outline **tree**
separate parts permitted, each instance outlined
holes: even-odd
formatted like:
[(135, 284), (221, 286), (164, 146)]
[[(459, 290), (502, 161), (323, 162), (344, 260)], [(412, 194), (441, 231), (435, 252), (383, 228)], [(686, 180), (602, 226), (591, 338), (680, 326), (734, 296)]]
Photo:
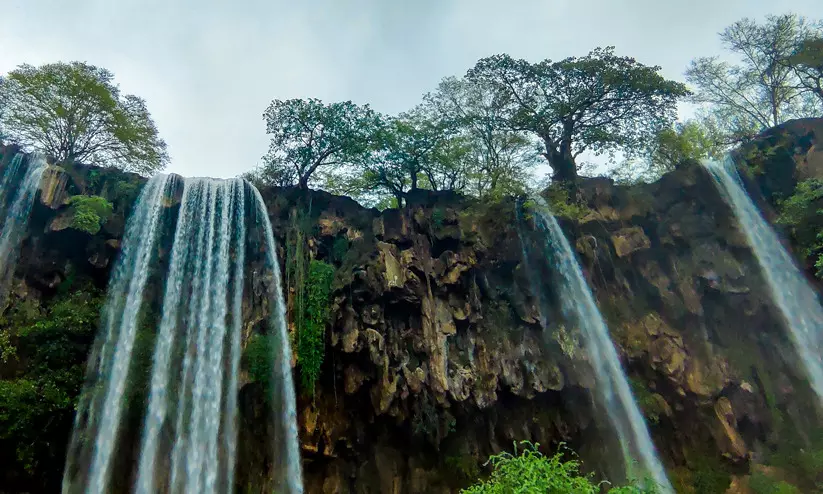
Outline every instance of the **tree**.
[(402, 206), (404, 198), (408, 192), (422, 188), (437, 189), (454, 185), (455, 180), (442, 175), (450, 164), (442, 160), (453, 158), (444, 147), (451, 136), (451, 130), (441, 121), (434, 118), (419, 106), (414, 109), (398, 116), (384, 119), (374, 135), (374, 144), (368, 158), (362, 161), (359, 173), (348, 181), (348, 189), (357, 188), (362, 193), (374, 195), (374, 189), (378, 188), (389, 193), (396, 201), (398, 206)]
[(727, 150), (719, 129), (709, 120), (699, 120), (695, 119), (677, 123), (670, 127), (659, 132), (645, 153), (636, 159), (626, 160), (613, 170), (610, 175), (615, 180), (622, 183), (652, 182), (657, 180), (664, 174), (679, 168), (686, 164), (709, 159), (721, 159)]
[(471, 165), (466, 171), (467, 190), (480, 197), (489, 194), (521, 193), (538, 157), (534, 145), (524, 133), (512, 130), (505, 125), (506, 106), (498, 95), (493, 86), (482, 81), (450, 77), (443, 80), (435, 91), (425, 96), (425, 104), (453, 127), (461, 137), (463, 153)]
[(616, 56), (612, 47), (596, 49), (584, 57), (573, 57), (557, 62), (547, 60), (534, 64), (505, 55), (498, 55), (483, 59), (467, 74), (467, 79), (493, 85), (504, 109), (504, 124), (512, 130), (532, 133), (540, 139), (544, 147), (544, 155), (553, 169), (553, 179), (573, 184), (577, 177), (577, 157), (586, 150), (596, 154), (611, 153), (619, 149), (631, 153), (644, 147), (660, 129), (670, 126), (675, 117), (677, 99), (688, 94), (685, 85), (664, 79), (659, 73), (660, 67), (648, 67), (631, 58)]
[(694, 60), (686, 72), (687, 81), (697, 89), (692, 100), (701, 104), (710, 105), (710, 112), (724, 126), (730, 142), (742, 141), (767, 128), (778, 125), (790, 119), (809, 115), (809, 100), (803, 96), (807, 93), (798, 87), (795, 72), (787, 62), (802, 41), (809, 38), (817, 29), (810, 25), (805, 18), (790, 14), (778, 16), (769, 16), (763, 25), (745, 17), (727, 28), (720, 35), (723, 45), (741, 60), (736, 64), (722, 61), (715, 57), (705, 57)]
[(143, 99), (132, 95), (122, 95), (113, 81), (114, 77), (108, 70), (79, 62), (64, 63), (60, 62), (37, 67), (22, 65), (0, 80), (0, 130), (9, 140), (25, 145), (34, 145), (59, 161), (73, 162), (78, 161), (104, 166), (112, 166), (143, 174), (150, 174), (165, 167), (168, 161), (166, 144), (160, 137)]
[(274, 100), (263, 114), (267, 124), (267, 134), (272, 135), (270, 147), (260, 171), (263, 177), (289, 177), (287, 170), (293, 170), (300, 188), (307, 188), (314, 174), (335, 173), (337, 168), (354, 165), (366, 157), (371, 150), (380, 122), (379, 116), (366, 105), (360, 106), (349, 101), (326, 104), (317, 99)]
[(801, 90), (807, 91), (815, 96), (818, 100), (818, 106), (823, 108), (823, 37), (817, 37), (803, 40), (792, 55), (787, 60), (788, 64), (793, 70), (798, 80)]

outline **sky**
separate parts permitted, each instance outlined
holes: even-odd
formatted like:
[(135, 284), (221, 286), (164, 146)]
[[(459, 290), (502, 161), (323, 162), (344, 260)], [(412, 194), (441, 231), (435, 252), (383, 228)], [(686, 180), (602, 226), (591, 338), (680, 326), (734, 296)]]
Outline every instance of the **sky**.
[(593, 47), (613, 45), (619, 55), (628, 55), (647, 65), (661, 65), (664, 76), (680, 80), (691, 58), (722, 54), (717, 33), (737, 19), (792, 12), (820, 19), (820, 0), (377, 0), (315, 0), (311, 2), (268, 0), (3, 0), (0, 21), (0, 75), (23, 63), (37, 65), (57, 61), (83, 61), (112, 70), (123, 92), (144, 97), (162, 138), (168, 143), (171, 162), (166, 171), (188, 176), (233, 177), (258, 165), (269, 145), (262, 114), (272, 100), (316, 97), (328, 102), (346, 100), (369, 104), (378, 111), (393, 114), (411, 108), (445, 76), (464, 74), (480, 58), (502, 52), (532, 61), (586, 55)]

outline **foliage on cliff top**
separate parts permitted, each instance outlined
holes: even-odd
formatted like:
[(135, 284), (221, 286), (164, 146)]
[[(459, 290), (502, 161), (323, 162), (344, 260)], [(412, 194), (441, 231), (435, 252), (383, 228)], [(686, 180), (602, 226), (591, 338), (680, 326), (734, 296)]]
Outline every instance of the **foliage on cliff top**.
[[(522, 441), (522, 449), (519, 453), (516, 444), (514, 454), (506, 452), (491, 456), (488, 463), (494, 468), (490, 478), (461, 491), (462, 494), (508, 494), (512, 493), (529, 494), (599, 494), (601, 490), (601, 483), (595, 483), (589, 475), (585, 475), (580, 472), (580, 461), (573, 459), (567, 461), (561, 451), (548, 458), (538, 451), (539, 444)], [(652, 494), (657, 490), (633, 485), (611, 488), (608, 492), (612, 494)]]
[(817, 276), (823, 279), (823, 208), (823, 181), (816, 179), (809, 179), (798, 183), (793, 195), (779, 202), (779, 216), (777, 222), (788, 227), (790, 234), (797, 244), (800, 254), (805, 258), (811, 258), (817, 270)]
[(112, 166), (147, 175), (163, 168), (168, 161), (165, 142), (160, 138), (143, 99), (133, 95), (123, 95), (114, 81), (114, 75), (106, 69), (79, 62), (64, 63), (59, 62), (40, 66), (22, 65), (0, 80), (0, 100), (4, 105), (0, 118), (0, 132), (12, 141), (26, 145), (35, 145), (59, 161), (82, 162), (104, 166)]
[(88, 233), (93, 235), (99, 232), (100, 228), (104, 224), (110, 219), (113, 212), (113, 206), (109, 201), (102, 197), (98, 196), (92, 196), (78, 195), (70, 198), (70, 204), (72, 216), (71, 227)]

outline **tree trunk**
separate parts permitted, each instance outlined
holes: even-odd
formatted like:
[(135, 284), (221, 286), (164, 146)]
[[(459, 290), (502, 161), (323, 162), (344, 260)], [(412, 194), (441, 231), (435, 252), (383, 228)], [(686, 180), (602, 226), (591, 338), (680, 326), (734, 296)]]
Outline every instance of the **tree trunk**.
[(569, 185), (574, 186), (577, 180), (577, 173), (576, 164), (570, 150), (565, 146), (561, 146), (560, 150), (550, 139), (543, 138), (546, 148), (545, 156), (553, 170), (552, 178), (554, 181), (563, 182)]
[(301, 189), (308, 189), (308, 184), (309, 174), (303, 174), (305, 175), (301, 175), (298, 183), (298, 187)]

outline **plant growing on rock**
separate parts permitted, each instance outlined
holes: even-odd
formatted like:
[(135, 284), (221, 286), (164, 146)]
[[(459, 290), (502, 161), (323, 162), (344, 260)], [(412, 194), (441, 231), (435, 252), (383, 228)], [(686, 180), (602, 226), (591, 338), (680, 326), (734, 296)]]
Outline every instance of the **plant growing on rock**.
[(98, 233), (102, 226), (110, 219), (113, 212), (113, 206), (109, 201), (102, 197), (98, 196), (88, 196), (80, 195), (71, 197), (69, 202), (71, 210), (72, 218), (70, 226), (75, 229), (83, 231), (92, 235)]
[(305, 288), (306, 290), (305, 315), (303, 319), (303, 327), (298, 330), (298, 361), (300, 365), (301, 381), (304, 388), (313, 394), (316, 382), (319, 377), (325, 349), (325, 332), (330, 314), (330, 303), (331, 287), (334, 276), (334, 267), (322, 261), (312, 260), (309, 266), (308, 281)]
[[(461, 491), (462, 494), (507, 494), (511, 493), (532, 494), (600, 494), (602, 483), (595, 483), (589, 475), (583, 475), (580, 471), (580, 461), (573, 459), (565, 459), (563, 453), (559, 452), (550, 457), (546, 457), (538, 450), (539, 444), (522, 441), (520, 453), (515, 443), (514, 454), (506, 452), (491, 456), (488, 462), (493, 468), (490, 478)], [(612, 488), (608, 492), (612, 494), (652, 494), (657, 490), (632, 484), (628, 486)]]

